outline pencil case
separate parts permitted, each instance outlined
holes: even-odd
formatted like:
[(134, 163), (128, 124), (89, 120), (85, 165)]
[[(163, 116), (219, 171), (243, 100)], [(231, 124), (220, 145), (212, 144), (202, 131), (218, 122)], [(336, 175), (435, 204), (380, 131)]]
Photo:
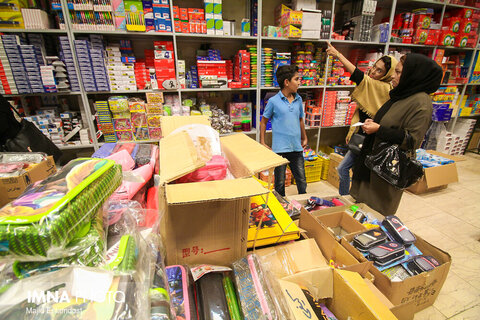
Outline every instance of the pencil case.
[(111, 160), (86, 158), (72, 160), (55, 174), (28, 187), (21, 196), (0, 210), (0, 256), (7, 257), (22, 261), (41, 261), (57, 259), (72, 255), (64, 249), (74, 238), (78, 232), (84, 231), (88, 224), (104, 203), (120, 184), (122, 179), (121, 167)]
[(236, 290), (232, 281), (230, 277), (226, 275), (225, 275), (223, 279), (223, 285), (227, 301), (227, 305), (228, 307), (230, 316), (232, 320), (241, 320), (242, 316), (240, 310), (237, 297)]
[(169, 288), (170, 298), (178, 319), (192, 320), (197, 319), (197, 313), (195, 305), (195, 300), (193, 292), (193, 280), (191, 277), (189, 269), (181, 265), (166, 266), (166, 271)]
[(394, 216), (387, 216), (382, 222), (382, 224), (390, 235), (394, 238), (393, 239), (407, 246), (413, 244), (416, 240), (415, 236), (401, 221), (398, 217)]
[(430, 256), (417, 256), (413, 258), (407, 263), (407, 267), (410, 272), (414, 275), (420, 274), (421, 273), (430, 271), (439, 266), (440, 264), (434, 257)]
[(228, 308), (225, 291), (223, 285), (223, 273), (212, 272), (204, 275), (196, 281), (197, 302), (199, 315), (201, 319), (208, 320), (222, 319), (229, 320), (231, 319)]
[(368, 252), (369, 259), (379, 266), (387, 265), (400, 260), (404, 258), (405, 254), (405, 250), (404, 246), (400, 243), (394, 241), (390, 241), (385, 243), (380, 244), (370, 249)]
[(263, 319), (282, 319), (284, 318), (276, 308), (274, 301), (273, 292), (268, 285), (265, 273), (258, 259), (255, 255), (249, 255), (233, 263), (233, 268), (236, 286), (237, 286), (239, 300), (241, 309), (246, 320)]
[(113, 244), (108, 248), (106, 256), (108, 261), (110, 261), (107, 266), (107, 269), (112, 270), (118, 273), (129, 273), (135, 270), (138, 256), (138, 249), (136, 245), (136, 241), (133, 235), (129, 234), (125, 234), (120, 237), (116, 237), (117, 241), (113, 241)]
[(365, 252), (371, 248), (379, 244), (388, 241), (387, 236), (383, 230), (379, 229), (372, 229), (355, 236), (353, 240), (353, 246), (360, 251)]

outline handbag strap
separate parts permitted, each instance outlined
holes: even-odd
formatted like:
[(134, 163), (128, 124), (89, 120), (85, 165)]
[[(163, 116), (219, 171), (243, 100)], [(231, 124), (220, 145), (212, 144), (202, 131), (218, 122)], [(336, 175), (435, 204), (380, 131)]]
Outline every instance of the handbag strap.
[(13, 113), (16, 113), (21, 120), (22, 118), (22, 117), (18, 111), (10, 104), (9, 103), (10, 108), (15, 112)]

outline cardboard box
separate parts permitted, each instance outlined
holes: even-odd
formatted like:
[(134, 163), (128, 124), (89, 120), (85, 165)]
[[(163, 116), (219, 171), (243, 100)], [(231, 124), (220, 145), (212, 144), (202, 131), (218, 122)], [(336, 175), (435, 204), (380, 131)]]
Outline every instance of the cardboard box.
[[(407, 189), (409, 191), (416, 194), (419, 194), (431, 191), (441, 188), (446, 188), (449, 183), (458, 182), (458, 177), (456, 165), (455, 163), (452, 163), (436, 167), (425, 168), (425, 173), (421, 180), (416, 183)], [(444, 157), (452, 160), (457, 161), (457, 157), (456, 157), (432, 150), (427, 150), (427, 152), (436, 155)]]
[(27, 169), (25, 173), (18, 177), (0, 178), (0, 188), (2, 188), (4, 192), (0, 192), (0, 207), (1, 207), (15, 199), (23, 193), (27, 186), (37, 181), (42, 180), (55, 173), (56, 171), (55, 161), (54, 161), (52, 156), (48, 156), (47, 159), (35, 165), (31, 169)]
[(299, 222), (299, 227), (307, 231), (308, 236), (316, 240), (317, 244), (321, 250), (324, 257), (328, 260), (330, 264), (334, 265), (341, 269), (358, 272), (362, 276), (366, 276), (373, 263), (369, 261), (360, 261), (338, 242), (321, 222), (314, 216), (302, 207)]
[[(440, 262), (440, 266), (429, 272), (425, 272), (398, 282), (392, 281), (384, 274), (372, 265), (370, 271), (375, 276), (374, 284), (395, 306), (410, 303), (410, 313), (413, 314), (426, 308), (432, 305), (436, 299), (447, 277), (451, 262), (451, 258), (449, 254), (438, 248), (432, 245), (417, 235), (415, 235), (417, 239), (415, 246), (425, 255), (431, 255)], [(346, 236), (342, 239), (341, 243), (350, 253), (356, 257), (358, 261), (367, 261), (363, 255), (349, 243), (353, 238), (354, 234)]]
[(329, 158), (330, 156), (330, 162), (327, 180), (330, 184), (337, 188), (339, 187), (339, 177), (337, 169), (339, 165), (343, 160), (343, 156), (339, 154), (335, 153), (330, 153)]
[[(323, 299), (327, 298), (326, 305), (329, 310), (335, 315), (337, 319), (344, 319), (373, 320), (373, 319), (392, 320), (397, 319), (389, 309), (377, 296), (370, 288), (361, 276), (354, 272), (344, 270), (330, 269), (317, 269), (300, 273), (283, 278), (280, 282), (280, 286), (291, 294), (291, 292), (302, 292), (285, 285), (285, 282), (294, 283), (301, 287), (306, 287), (316, 299)], [(306, 298), (299, 294), (289, 298), (294, 301), (302, 301)], [(287, 302), (290, 294), (286, 294)], [(308, 301), (304, 304), (308, 305)], [(303, 319), (297, 317), (295, 319)]]
[(160, 179), (159, 202), (165, 211), (165, 220), (163, 233), (166, 243), (168, 264), (186, 264), (205, 263), (217, 265), (228, 265), (246, 254), (249, 219), (250, 196), (264, 194), (268, 191), (252, 177), (255, 173), (287, 163), (287, 161), (242, 133), (220, 138), (222, 150), (229, 163), (229, 170), (236, 179), (182, 184), (168, 184), (178, 178), (205, 165), (199, 157), (190, 137), (185, 131), (169, 134), (174, 130), (185, 124), (208, 124), (208, 118), (204, 116), (182, 117), (162, 117), (161, 126), (164, 138), (160, 140)]
[(364, 225), (363, 225), (353, 218), (351, 215), (344, 211), (335, 212), (335, 213), (322, 214), (316, 215), (315, 211), (310, 213), (317, 218), (317, 220), (324, 224), (327, 229), (331, 234), (334, 237), (340, 241), (343, 236), (349, 234), (354, 233), (360, 231), (365, 231), (367, 230)]

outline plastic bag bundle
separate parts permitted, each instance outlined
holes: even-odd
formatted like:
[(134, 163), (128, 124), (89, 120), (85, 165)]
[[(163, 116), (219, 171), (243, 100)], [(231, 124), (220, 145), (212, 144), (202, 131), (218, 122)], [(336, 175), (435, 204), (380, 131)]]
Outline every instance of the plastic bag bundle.
[(66, 246), (77, 236), (87, 229), (94, 216), (102, 206), (105, 201), (121, 183), (122, 178), (120, 166), (116, 165), (114, 161), (88, 158), (72, 160), (53, 176), (29, 186), (21, 196), (0, 210), (0, 256), (16, 259), (22, 261), (43, 261), (62, 258), (73, 254), (65, 250)]
[(75, 254), (64, 258), (48, 261), (38, 261), (24, 262), (16, 261), (13, 265), (13, 269), (17, 277), (21, 278), (34, 275), (40, 273), (56, 270), (63, 267), (75, 266), (82, 266), (95, 267), (104, 262), (104, 258), (106, 246), (106, 236), (103, 228), (102, 211), (100, 211), (88, 226), (86, 234), (79, 234), (69, 243), (65, 249), (70, 252), (76, 252)]
[(258, 257), (254, 254), (251, 254), (233, 263), (233, 267), (241, 308), (245, 319), (251, 320), (256, 319), (291, 319), (293, 318), (289, 311), (278, 284), (274, 278), (264, 270)]

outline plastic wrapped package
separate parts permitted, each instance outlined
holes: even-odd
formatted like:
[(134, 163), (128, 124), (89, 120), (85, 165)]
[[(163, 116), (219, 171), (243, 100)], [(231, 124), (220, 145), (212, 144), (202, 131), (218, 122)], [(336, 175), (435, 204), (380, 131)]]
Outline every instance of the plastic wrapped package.
[(146, 319), (150, 318), (150, 306), (148, 296), (148, 292), (151, 279), (151, 267), (153, 263), (153, 258), (149, 251), (149, 246), (147, 242), (140, 232), (136, 222), (136, 218), (132, 214), (132, 210), (127, 207), (127, 210), (123, 210), (118, 220), (110, 226), (107, 242), (107, 248), (106, 259), (104, 268), (113, 271), (116, 276), (120, 276), (119, 290), (121, 290), (126, 298), (127, 303), (115, 308), (114, 315), (114, 319)]
[(255, 254), (250, 254), (243, 258), (234, 262), (233, 267), (241, 308), (245, 319), (249, 320), (252, 319), (293, 319), (276, 279), (266, 271)]
[(62, 258), (74, 254), (66, 250), (67, 246), (79, 233), (83, 232), (105, 201), (122, 182), (121, 168), (111, 160), (82, 158), (71, 161), (54, 175), (29, 186), (22, 195), (12, 202), (0, 209), (0, 256), (21, 261), (44, 261)]
[(24, 262), (16, 261), (13, 265), (13, 270), (18, 278), (28, 277), (40, 273), (47, 272), (70, 266), (81, 266), (96, 267), (103, 263), (104, 259), (106, 244), (106, 235), (103, 226), (103, 212), (101, 209), (83, 232), (79, 232), (71, 242), (67, 245), (66, 250), (70, 252), (76, 252), (75, 254), (64, 258), (48, 261), (38, 261)]
[(224, 279), (223, 273), (213, 272), (204, 275), (196, 281), (196, 292), (198, 311), (201, 319), (209, 320), (220, 319), (231, 319), (226, 296), (223, 284), (223, 277)]
[(29, 152), (21, 153), (11, 152), (8, 152), (4, 153), (0, 153), (0, 162), (3, 163), (21, 162), (28, 163), (39, 163), (47, 159), (47, 155), (45, 153), (39, 152)]
[(24, 169), (25, 165), (24, 163), (20, 162), (13, 162), (11, 163), (0, 163), (0, 178), (13, 177), (15, 177), (20, 176), (26, 172)]
[(105, 158), (108, 159), (113, 160), (118, 164), (122, 166), (122, 171), (128, 171), (134, 169), (135, 165), (135, 162), (127, 150), (123, 149), (121, 151), (114, 153)]
[(92, 158), (105, 158), (112, 154), (113, 151), (116, 146), (116, 143), (104, 143), (92, 156)]
[(117, 143), (112, 152), (113, 153), (115, 153), (125, 149), (129, 154), (133, 154), (132, 153), (137, 145), (134, 143)]
[(67, 319), (76, 320), (103, 319), (108, 320), (137, 319), (141, 320), (149, 319), (148, 309), (138, 311), (139, 296), (133, 293), (139, 293), (137, 285), (130, 275), (117, 275), (113, 272), (97, 268), (79, 267), (70, 267), (51, 272), (30, 277), (15, 282), (0, 298), (0, 318), (9, 320), (24, 319), (28, 320), (32, 319)]
[(111, 198), (113, 200), (130, 200), (141, 188), (145, 186), (148, 181), (152, 178), (153, 174), (153, 169), (152, 162), (148, 164), (140, 167), (129, 172), (129, 178), (124, 178), (124, 180), (120, 187), (114, 193)]
[(155, 146), (148, 144), (141, 144), (139, 145), (138, 146), (138, 150), (135, 156), (135, 163), (137, 167), (143, 166), (151, 161), (153, 148)]
[(214, 155), (222, 155), (220, 142), (219, 133), (211, 127), (206, 125), (196, 124), (190, 124), (178, 128), (170, 134), (175, 134), (179, 132), (184, 131), (188, 133), (192, 140), (197, 150), (200, 159), (206, 162), (210, 160)]
[(193, 289), (193, 280), (189, 268), (181, 265), (166, 266), (166, 272), (168, 283), (170, 296), (172, 305), (174, 308), (177, 318), (178, 319), (193, 320), (197, 318)]

